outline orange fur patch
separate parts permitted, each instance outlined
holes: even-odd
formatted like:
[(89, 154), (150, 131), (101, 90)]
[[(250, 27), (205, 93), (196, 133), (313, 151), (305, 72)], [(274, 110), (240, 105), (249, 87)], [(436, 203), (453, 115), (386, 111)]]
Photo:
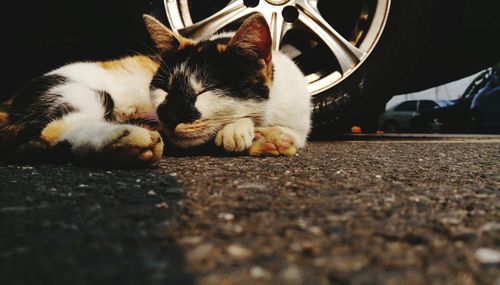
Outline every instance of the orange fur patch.
[(46, 142), (50, 145), (52, 146), (56, 145), (59, 141), (63, 133), (67, 130), (68, 126), (68, 123), (62, 120), (57, 120), (47, 125), (42, 131), (41, 135), (41, 139)]
[(193, 45), (194, 41), (190, 39), (185, 38), (175, 33), (171, 30), (165, 26), (157, 19), (146, 14), (144, 17), (145, 24), (149, 32), (151, 37), (155, 43), (157, 48), (161, 51), (170, 51), (183, 48), (189, 45)]
[(0, 124), (0, 144), (9, 140), (17, 136), (21, 130), (21, 127), (17, 125), (10, 125), (6, 122), (3, 122), (3, 124)]
[(177, 41), (178, 39), (180, 46), (179, 44), (179, 49), (182, 49), (188, 46), (190, 46), (194, 45), (194, 41), (190, 39), (182, 37), (177, 37)]
[(153, 74), (155, 74), (157, 71), (159, 67), (159, 63), (151, 58), (146, 56), (136, 56), (131, 58), (136, 61), (139, 65), (148, 70)]
[(229, 42), (229, 46), (235, 46), (244, 52), (250, 55), (256, 56), (261, 59), (264, 59), (267, 63), (271, 62), (272, 54), (272, 40), (268, 25), (264, 17), (259, 14), (254, 14), (245, 20), (236, 33)]
[(154, 74), (156, 73), (159, 67), (159, 63), (148, 56), (138, 55), (136, 56), (128, 57), (116, 60), (100, 62), (98, 64), (105, 69), (110, 70), (122, 70), (132, 72), (138, 69), (143, 70), (149, 73)]
[(264, 80), (264, 84), (269, 87), (270, 87), (273, 81), (274, 74), (273, 73), (273, 65), (271, 61), (269, 64), (266, 64), (264, 60), (261, 60), (261, 64), (263, 65), (263, 69), (261, 71), (261, 76), (262, 76)]
[(173, 84), (174, 80), (173, 76), (170, 76), (168, 80), (168, 87), (171, 88)]
[(0, 126), (6, 124), (8, 120), (8, 114), (3, 112), (0, 112)]
[(225, 52), (227, 50), (228, 46), (224, 44), (219, 44), (221, 43), (217, 44), (217, 50), (221, 53)]

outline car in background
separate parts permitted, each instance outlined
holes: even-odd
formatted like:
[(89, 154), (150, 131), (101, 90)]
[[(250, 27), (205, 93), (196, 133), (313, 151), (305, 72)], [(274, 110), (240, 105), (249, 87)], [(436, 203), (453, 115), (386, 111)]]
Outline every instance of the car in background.
[(499, 77), (500, 73), (500, 69), (489, 68), (476, 77), (459, 99), (455, 100), (449, 105), (438, 108), (428, 109), (420, 111), (412, 120), (412, 125), (415, 131), (421, 132), (460, 133), (488, 133), (500, 131), (500, 82)]
[(387, 133), (406, 132), (414, 132), (417, 130), (415, 124), (414, 119), (419, 116), (421, 112), (443, 108), (450, 105), (452, 101), (438, 100), (409, 100), (411, 101), (406, 101), (389, 108), (383, 115), (379, 117), (378, 124), (380, 129)]
[(486, 87), (481, 90), (474, 98), (471, 105), (471, 117), (473, 129), (475, 132), (488, 133), (500, 133), (500, 69), (497, 69), (491, 76)]

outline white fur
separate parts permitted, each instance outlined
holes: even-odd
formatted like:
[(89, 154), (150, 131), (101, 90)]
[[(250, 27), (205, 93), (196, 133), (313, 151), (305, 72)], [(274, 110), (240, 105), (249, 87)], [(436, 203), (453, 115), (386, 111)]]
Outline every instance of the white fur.
[(60, 137), (60, 141), (67, 141), (69, 142), (74, 153), (79, 156), (84, 156), (90, 153), (98, 152), (122, 134), (127, 128), (125, 125), (112, 124), (95, 118), (91, 118), (85, 113), (73, 113), (61, 119), (69, 126), (65, 133)]
[(227, 32), (223, 32), (217, 33), (209, 37), (209, 40), (212, 41), (219, 39), (226, 38), (232, 38), (236, 33), (236, 31), (225, 31)]
[(278, 126), (284, 128), (285, 133), (291, 135), (297, 147), (304, 147), (311, 128), (311, 98), (307, 89), (307, 83), (303, 74), (291, 59), (281, 52), (273, 52), (274, 79), (270, 91), (270, 97), (267, 103), (263, 124), (260, 126)]
[(246, 118), (240, 119), (232, 123), (228, 124), (220, 131), (218, 133), (215, 140), (216, 145), (224, 148), (225, 150), (235, 152), (242, 152), (248, 149), (252, 144), (255, 135), (254, 132), (254, 123), (251, 119)]
[(259, 124), (261, 123), (260, 118), (263, 118), (265, 107), (266, 109), (266, 102), (263, 102), (251, 100), (240, 100), (222, 94), (218, 94), (212, 91), (208, 91), (198, 96), (195, 105), (196, 109), (201, 113), (201, 119), (209, 119), (215, 121), (219, 121), (224, 125), (232, 122), (237, 119), (244, 118), (251, 118)]
[(193, 89), (196, 94), (198, 94), (203, 90), (203, 86), (202, 82), (198, 81), (196, 77), (192, 74), (189, 78), (189, 82)]
[(99, 102), (97, 96), (95, 96), (95, 91), (104, 91), (110, 94), (115, 104), (115, 111), (124, 115), (128, 115), (137, 111), (137, 106), (148, 106), (152, 105), (149, 88), (152, 78), (151, 74), (138, 70), (110, 71), (105, 69), (98, 64), (85, 62), (67, 65), (49, 73), (49, 75), (60, 75), (69, 79), (72, 83), (66, 84), (61, 87), (56, 92), (61, 95), (69, 103), (74, 106), (83, 107), (82, 112), (100, 112), (100, 108), (86, 108), (86, 106), (93, 106), (95, 102)]

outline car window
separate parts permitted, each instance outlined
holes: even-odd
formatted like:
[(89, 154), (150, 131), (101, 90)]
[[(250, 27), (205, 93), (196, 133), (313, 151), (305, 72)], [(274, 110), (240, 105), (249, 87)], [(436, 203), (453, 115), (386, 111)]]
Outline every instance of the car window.
[(439, 106), (436, 102), (428, 100), (422, 100), (424, 101), (420, 101), (419, 108), (419, 110), (427, 110), (432, 109), (440, 107)]
[(408, 102), (404, 102), (397, 106), (394, 110), (397, 111), (403, 111), (401, 112), (408, 111), (416, 111), (417, 103), (416, 101), (406, 101)]

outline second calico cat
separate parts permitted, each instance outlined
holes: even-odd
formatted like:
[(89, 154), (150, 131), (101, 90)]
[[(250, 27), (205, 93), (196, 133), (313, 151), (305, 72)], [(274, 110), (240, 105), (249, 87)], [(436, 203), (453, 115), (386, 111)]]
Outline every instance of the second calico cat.
[(280, 52), (272, 52), (272, 40), (266, 20), (259, 14), (255, 14), (246, 20), (236, 32), (217, 34), (208, 39), (196, 40), (181, 37), (150, 16), (144, 16), (146, 25), (159, 51), (158, 55), (151, 56), (141, 55), (105, 62), (82, 62), (66, 65), (32, 81), (15, 95), (8, 112), (0, 117), (0, 150), (2, 156), (15, 156), (24, 152), (33, 152), (62, 147), (67, 148), (76, 159), (88, 159), (130, 166), (139, 166), (153, 163), (160, 159), (163, 149), (162, 136), (183, 149), (212, 142), (230, 152), (246, 152), (251, 156), (273, 155), (294, 155), (297, 148), (304, 147), (310, 128), (310, 101), (304, 77), (293, 61)]

